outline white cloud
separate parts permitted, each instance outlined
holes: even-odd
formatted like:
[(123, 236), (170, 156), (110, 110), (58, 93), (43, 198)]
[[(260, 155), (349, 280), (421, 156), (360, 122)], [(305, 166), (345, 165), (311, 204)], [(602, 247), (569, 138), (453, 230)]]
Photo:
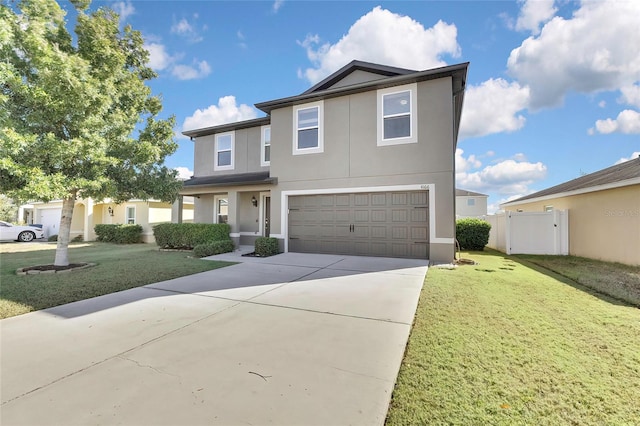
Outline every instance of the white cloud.
[(166, 47), (162, 44), (154, 42), (144, 44), (144, 48), (148, 51), (150, 55), (149, 62), (149, 67), (156, 71), (161, 71), (171, 66), (175, 60), (166, 50)]
[(455, 154), (455, 163), (456, 173), (463, 173), (468, 171), (474, 169), (481, 167), (482, 163), (477, 159), (475, 155), (471, 154), (468, 158), (464, 158), (463, 153), (464, 155), (464, 150), (457, 148)]
[[(203, 40), (203, 38), (200, 34), (195, 24), (190, 23), (187, 18), (183, 18), (172, 25), (170, 30), (172, 34), (176, 34), (185, 38), (191, 43), (195, 43), (199, 42)], [(194, 20), (197, 20), (198, 14), (194, 15)]]
[(257, 111), (252, 107), (245, 104), (237, 105), (235, 96), (231, 95), (219, 98), (217, 105), (211, 105), (207, 108), (203, 110), (197, 109), (192, 116), (185, 118), (182, 128), (183, 131), (198, 129), (239, 121), (249, 120), (257, 117)]
[(634, 152), (627, 158), (624, 157), (619, 159), (615, 164), (617, 165), (618, 164), (632, 160), (640, 157), (640, 151), (635, 151), (637, 152)]
[(597, 120), (595, 124), (595, 130), (590, 128), (588, 133), (592, 135), (596, 132), (603, 134), (617, 133), (630, 134), (640, 134), (640, 112), (632, 110), (624, 110), (619, 113), (616, 119), (609, 118), (604, 120)]
[(275, 0), (272, 6), (272, 9), (273, 13), (277, 13), (279, 10), (284, 4), (284, 0)]
[(178, 178), (181, 179), (190, 179), (193, 175), (193, 171), (186, 167), (176, 167), (175, 170), (178, 171)]
[(135, 9), (133, 5), (130, 1), (126, 0), (127, 1), (118, 1), (111, 4), (111, 8), (119, 15), (121, 24), (125, 22), (129, 17), (135, 13)]
[[(479, 166), (473, 155), (465, 159), (462, 150), (456, 150), (456, 166), (462, 164), (462, 169), (456, 168), (456, 187), (485, 193), (490, 192), (496, 192), (503, 195), (508, 195), (512, 196), (529, 193), (528, 186), (537, 181), (543, 179), (546, 175), (547, 167), (541, 162), (533, 163), (526, 161), (519, 161), (512, 159), (504, 160), (488, 166), (480, 170), (469, 172), (474, 168), (478, 168)], [(522, 158), (520, 154), (516, 154), (514, 158)]]
[(557, 10), (554, 6), (554, 0), (521, 0), (522, 6), (514, 28), (519, 31), (524, 30), (531, 31), (532, 34), (538, 34), (540, 31), (540, 25), (551, 19), (555, 14)]
[(601, 108), (605, 108), (606, 106), (606, 101), (602, 100), (598, 103), (598, 106)]
[(638, 84), (628, 86), (626, 87), (622, 87), (621, 90), (622, 95), (619, 101), (622, 103), (624, 103), (640, 108), (640, 85)]
[(525, 154), (523, 153), (517, 153), (511, 158), (514, 160), (520, 162), (526, 162), (527, 160), (527, 158)]
[(531, 107), (537, 109), (561, 104), (567, 92), (593, 93), (600, 91), (618, 90), (623, 87), (629, 87), (640, 80), (640, 1), (629, 1), (608, 0), (604, 1), (583, 1), (570, 19), (557, 16), (546, 23), (538, 36), (529, 37), (517, 48), (512, 51), (508, 60), (508, 72), (522, 84), (531, 87)]
[(201, 61), (194, 61), (193, 66), (180, 64), (174, 66), (172, 70), (172, 74), (180, 80), (189, 80), (203, 78), (209, 75), (211, 71), (211, 68), (207, 62), (205, 60)]
[(314, 66), (298, 73), (313, 84), (355, 59), (417, 70), (427, 69), (447, 65), (442, 58), (446, 54), (457, 58), (460, 54), (460, 47), (457, 42), (457, 29), (455, 25), (439, 21), (432, 27), (425, 29), (423, 25), (407, 16), (403, 16), (377, 6), (371, 11), (360, 18), (352, 25), (347, 34), (334, 44), (327, 43), (320, 45), (320, 39), (317, 35), (309, 36), (299, 44), (307, 50), (307, 56)]
[(517, 113), (527, 108), (530, 97), (530, 91), (528, 87), (523, 87), (516, 82), (509, 83), (502, 78), (488, 80), (477, 86), (467, 86), (465, 94), (460, 133), (460, 139), (483, 136), (496, 133), (516, 131), (523, 127), (526, 121), (525, 117)]

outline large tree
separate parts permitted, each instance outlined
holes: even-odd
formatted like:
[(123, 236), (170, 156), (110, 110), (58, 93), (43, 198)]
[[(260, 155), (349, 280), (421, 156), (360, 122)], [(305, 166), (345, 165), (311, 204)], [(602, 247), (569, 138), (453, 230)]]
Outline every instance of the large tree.
[(157, 76), (148, 66), (149, 54), (144, 48), (141, 34), (128, 26), (121, 30), (118, 15), (110, 8), (89, 9), (90, 0), (71, 0), (77, 12), (74, 38), (69, 31), (65, 12), (55, 0), (21, 0), (10, 5), (2, 0), (0, 14), (0, 191), (14, 198), (46, 201), (63, 199), (62, 214), (54, 265), (68, 266), (68, 242), (74, 202), (78, 197), (101, 200), (107, 198), (120, 202), (133, 198), (173, 201), (180, 186), (175, 171), (164, 166), (164, 158), (176, 151), (177, 145), (173, 139), (174, 117), (160, 120), (161, 98), (153, 95), (146, 82)]

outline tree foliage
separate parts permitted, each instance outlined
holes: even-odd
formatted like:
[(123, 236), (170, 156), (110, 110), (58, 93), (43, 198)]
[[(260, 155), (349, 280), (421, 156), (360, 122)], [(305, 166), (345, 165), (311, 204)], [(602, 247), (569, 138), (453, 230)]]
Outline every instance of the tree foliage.
[[(112, 10), (104, 7), (89, 12), (89, 0), (72, 0), (77, 13), (74, 37), (68, 30), (65, 12), (55, 0), (21, 0), (11, 7), (5, 3), (0, 6), (0, 191), (16, 198), (44, 201), (62, 199), (73, 207), (72, 201), (77, 197), (100, 199), (109, 198), (119, 202), (134, 198), (173, 201), (180, 186), (175, 171), (164, 166), (164, 158), (176, 151), (177, 145), (173, 140), (174, 117), (159, 119), (162, 106), (160, 97), (152, 94), (146, 82), (157, 76), (148, 66), (149, 54), (144, 48), (141, 34), (128, 26), (121, 30), (118, 15)], [(70, 219), (63, 205), (63, 222)]]

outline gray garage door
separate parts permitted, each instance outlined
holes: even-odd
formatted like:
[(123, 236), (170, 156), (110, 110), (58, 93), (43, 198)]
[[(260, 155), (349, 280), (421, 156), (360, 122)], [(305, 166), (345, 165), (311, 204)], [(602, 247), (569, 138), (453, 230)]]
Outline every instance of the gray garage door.
[(293, 196), (289, 197), (289, 252), (321, 253), (412, 258), (428, 258), (428, 191), (416, 191), (414, 192), (401, 192), (338, 194)]

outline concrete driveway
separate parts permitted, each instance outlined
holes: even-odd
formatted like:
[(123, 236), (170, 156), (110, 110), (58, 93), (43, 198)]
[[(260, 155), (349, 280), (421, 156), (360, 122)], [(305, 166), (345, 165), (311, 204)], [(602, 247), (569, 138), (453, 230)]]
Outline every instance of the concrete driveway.
[(427, 269), (426, 261), (289, 253), (267, 258), (240, 258), (236, 253), (209, 258), (244, 262), (236, 265), (11, 318), (0, 321), (1, 406), (0, 421), (2, 425), (300, 425), (383, 425)]

